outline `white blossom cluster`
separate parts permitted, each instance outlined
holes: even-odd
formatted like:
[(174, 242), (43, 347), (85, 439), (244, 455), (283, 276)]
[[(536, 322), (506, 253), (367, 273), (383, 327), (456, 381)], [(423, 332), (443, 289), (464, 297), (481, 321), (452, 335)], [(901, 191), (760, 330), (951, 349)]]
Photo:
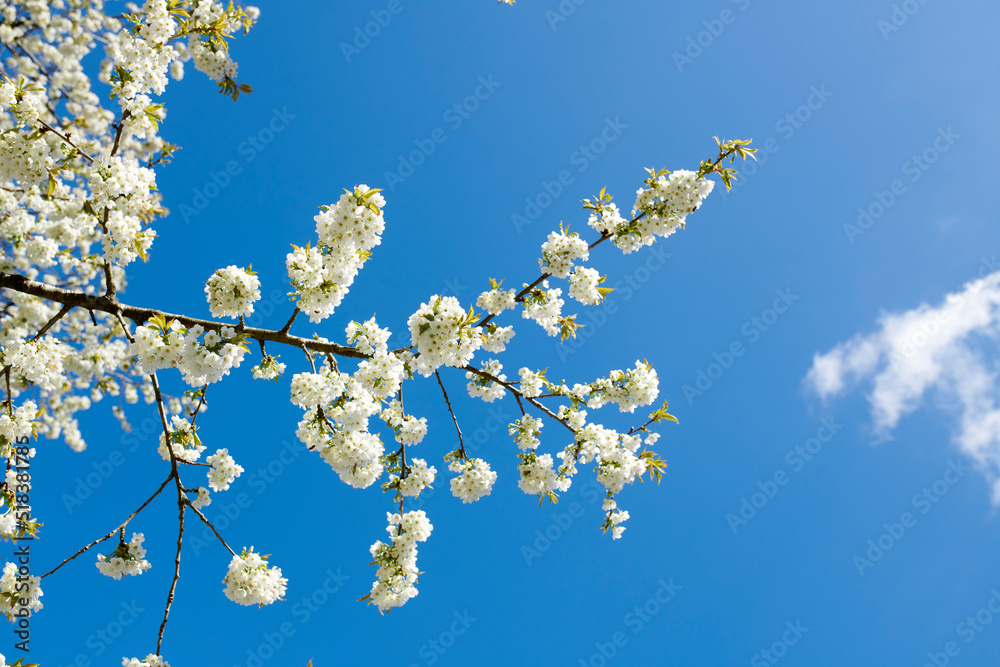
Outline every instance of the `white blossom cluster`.
[(241, 268), (232, 265), (215, 271), (206, 283), (205, 289), (211, 313), (215, 317), (225, 317), (236, 318), (244, 316), (248, 316), (254, 312), (254, 302), (260, 299), (260, 281), (253, 273)]
[(219, 332), (212, 329), (207, 331), (199, 324), (186, 329), (175, 320), (165, 327), (154, 323), (137, 326), (134, 336), (134, 341), (129, 348), (129, 352), (137, 357), (137, 363), (141, 372), (147, 373), (164, 368), (177, 368), (181, 373), (182, 379), (191, 386), (198, 387), (217, 382), (230, 373), (230, 369), (239, 367), (247, 350), (242, 337), (237, 335), (234, 328), (222, 326)]
[(194, 501), (191, 502), (192, 507), (199, 510), (204, 508), (210, 505), (212, 501), (209, 490), (205, 487), (198, 487), (196, 490), (197, 495)]
[[(466, 371), (466, 378), (470, 381), (467, 386), (470, 396), (475, 398), (479, 398), (488, 403), (504, 398), (506, 391), (505, 387), (497, 382), (471, 371)], [(502, 365), (498, 360), (492, 359), (485, 362), (481, 370), (496, 378), (502, 382), (506, 381), (506, 376), (502, 372)]]
[(396, 441), (407, 446), (418, 444), (423, 440), (427, 433), (427, 418), (417, 418), (411, 415), (405, 415), (400, 400), (392, 400), (381, 412), (380, 417), (389, 427), (393, 429)]
[(296, 247), (286, 256), (286, 268), (294, 290), (290, 295), (298, 300), (298, 309), (309, 317), (312, 322), (317, 323), (330, 316), (348, 292), (358, 272), (370, 255), (372, 248), (381, 243), (381, 235), (384, 230), (384, 221), (381, 211), (385, 203), (381, 193), (359, 184), (352, 192), (345, 192), (334, 206), (325, 207), (315, 218), (319, 243), (315, 246)]
[(588, 225), (600, 233), (611, 235), (616, 238), (624, 234), (628, 226), (628, 221), (623, 218), (619, 209), (615, 203), (607, 203), (599, 207), (592, 211), (588, 219)]
[(324, 445), (320, 451), (322, 457), (339, 476), (342, 481), (356, 488), (367, 488), (377, 481), (385, 468), (380, 460), (385, 448), (378, 436), (363, 430), (350, 430), (339, 425), (338, 429), (329, 433)]
[(238, 73), (238, 65), (229, 55), (228, 51), (201, 40), (192, 38), (188, 45), (188, 51), (191, 56), (195, 69), (207, 75), (210, 80), (217, 81), (227, 78), (235, 78)]
[(625, 252), (631, 252), (641, 247), (650, 245), (659, 237), (669, 236), (685, 224), (686, 216), (695, 211), (712, 190), (714, 186), (714, 181), (699, 177), (695, 171), (679, 170), (668, 175), (664, 174), (648, 180), (646, 188), (640, 188), (637, 192), (637, 197), (633, 210), (633, 216), (644, 215), (636, 221), (634, 230), (626, 234), (614, 235), (613, 242)]
[(543, 257), (539, 261), (540, 269), (558, 278), (567, 278), (572, 270), (574, 261), (588, 259), (589, 255), (588, 244), (576, 233), (567, 234), (562, 228), (559, 232), (552, 231), (541, 248)]
[(497, 478), (497, 473), (491, 470), (489, 465), (485, 460), (465, 458), (453, 461), (449, 464), (449, 471), (459, 474), (451, 480), (451, 490), (453, 495), (459, 498), (465, 503), (472, 503), (491, 493), (493, 485)]
[(92, 192), (92, 207), (105, 212), (107, 233), (102, 239), (105, 259), (124, 267), (139, 257), (144, 259), (156, 235), (150, 230), (143, 231), (142, 216), (156, 207), (155, 190), (155, 173), (150, 169), (140, 166), (134, 157), (104, 156), (94, 161), (88, 182)]
[(262, 379), (275, 380), (284, 373), (287, 365), (276, 360), (280, 357), (276, 356), (265, 355), (259, 364), (252, 368), (253, 377), (256, 379)]
[(7, 541), (11, 541), (20, 536), (18, 526), (16, 511), (10, 510), (0, 516), (0, 539)]
[(470, 326), (472, 318), (469, 312), (464, 311), (455, 297), (433, 295), (427, 303), (422, 303), (419, 309), (409, 317), (408, 322), (412, 343), (417, 349), (418, 354), (415, 360), (415, 370), (426, 377), (432, 374), (441, 366), (460, 367), (467, 365), (482, 344), (482, 337), (479, 329)]
[(122, 667), (171, 667), (165, 659), (158, 655), (152, 654), (148, 654), (145, 658), (141, 660), (137, 658), (123, 658)]
[(600, 290), (601, 277), (596, 269), (577, 266), (569, 276), (569, 296), (575, 300), (586, 305), (595, 305), (600, 303), (604, 297)]
[(520, 379), (520, 391), (525, 397), (532, 398), (539, 396), (546, 385), (546, 381), (544, 377), (544, 373), (537, 373), (527, 368), (521, 368), (519, 371)]
[(167, 74), (171, 61), (179, 55), (177, 50), (168, 45), (154, 43), (141, 36), (134, 36), (127, 33), (118, 33), (107, 45), (106, 52), (113, 62), (116, 76), (111, 77), (113, 96), (118, 97), (124, 107), (131, 110), (129, 103), (139, 96), (151, 93), (159, 95), (163, 93), (168, 83)]
[(0, 456), (11, 457), (13, 443), (20, 439), (31, 435), (35, 419), (38, 415), (38, 405), (30, 400), (25, 400), (22, 404), (16, 407), (12, 413), (4, 409), (0, 414)]
[(427, 541), (433, 528), (424, 511), (420, 510), (399, 514), (387, 513), (388, 526), (387, 531), (391, 539), (390, 545), (377, 540), (370, 548), (371, 555), (378, 566), (376, 579), (367, 598), (370, 604), (375, 604), (382, 613), (402, 605), (419, 593), (416, 587), (419, 573), (416, 567), (417, 543)]
[(655, 370), (648, 363), (637, 361), (635, 368), (624, 371), (618, 370), (612, 371), (607, 378), (600, 378), (592, 384), (590, 396), (587, 402), (588, 407), (598, 409), (609, 403), (618, 404), (620, 412), (634, 412), (636, 407), (652, 404), (658, 394), (658, 378)]
[(212, 466), (208, 474), (209, 485), (213, 491), (224, 491), (229, 489), (230, 484), (244, 472), (244, 468), (236, 463), (232, 456), (230, 456), (227, 449), (219, 449), (215, 454), (206, 458), (206, 462)]
[(40, 586), (41, 578), (37, 576), (21, 577), (18, 572), (18, 567), (15, 563), (7, 562), (0, 577), (0, 612), (6, 615), (9, 620), (13, 620), (15, 614), (24, 613), (31, 614), (40, 610), (43, 606), (39, 598), (44, 594)]
[(498, 284), (490, 290), (482, 293), (477, 299), (477, 306), (484, 309), (491, 315), (496, 316), (509, 309), (516, 308), (515, 295), (514, 289), (503, 290)]
[(142, 8), (145, 19), (139, 31), (140, 36), (149, 43), (158, 44), (163, 44), (173, 35), (177, 25), (168, 11), (167, 0), (146, 0)]
[[(570, 406), (562, 405), (557, 413), (558, 418), (565, 421), (575, 433), (584, 427), (586, 423), (587, 411), (580, 408), (574, 405)], [(565, 393), (565, 388), (564, 386), (559, 390)]]
[(167, 448), (166, 435), (160, 432), (158, 451), (163, 461), (169, 461), (171, 457), (171, 450), (176, 459), (190, 463), (197, 462), (205, 448), (196, 433), (196, 429), (185, 419), (175, 415), (171, 418), (170, 441), (170, 449)]
[(27, 189), (42, 181), (53, 162), (48, 145), (42, 138), (33, 138), (24, 132), (9, 132), (0, 134), (0, 180), (13, 182)]
[(52, 391), (63, 382), (64, 360), (72, 351), (69, 347), (52, 336), (46, 335), (37, 340), (14, 342), (0, 352), (0, 358), (3, 364), (13, 366), (13, 371), (21, 375), (29, 382), (37, 385), (44, 390)]
[(291, 402), (295, 405), (304, 409), (309, 409), (328, 404), (343, 393), (345, 386), (345, 377), (338, 373), (329, 375), (325, 374), (307, 372), (294, 374), (291, 383)]
[(677, 170), (667, 176), (662, 174), (646, 188), (638, 190), (634, 210), (645, 212), (649, 217), (664, 218), (674, 217), (682, 220), (696, 210), (714, 187), (714, 181), (702, 178), (695, 172), (687, 170)]
[(400, 389), (402, 381), (407, 374), (404, 361), (397, 355), (380, 348), (375, 353), (372, 358), (360, 362), (355, 373), (354, 378), (366, 392), (376, 399), (385, 399), (396, 395)]
[(482, 330), (482, 349), (492, 353), (497, 354), (504, 352), (508, 343), (512, 339), (515, 334), (513, 326), (500, 327), (493, 322), (489, 322)]
[(354, 346), (363, 354), (373, 355), (378, 351), (387, 351), (387, 343), (391, 336), (389, 329), (380, 328), (373, 317), (363, 323), (351, 321), (346, 330), (348, 344)]
[(540, 443), (539, 439), (540, 431), (543, 425), (542, 419), (525, 414), (520, 418), (510, 425), (509, 432), (514, 438), (515, 444), (522, 450), (534, 450), (538, 447)]
[(610, 497), (604, 501), (602, 509), (606, 512), (606, 524), (611, 527), (612, 531), (613, 539), (620, 539), (626, 528), (620, 524), (630, 518), (629, 511), (619, 510), (616, 501)]
[(535, 321), (551, 336), (559, 335), (561, 330), (560, 324), (562, 308), (565, 302), (560, 297), (562, 293), (561, 288), (549, 289), (548, 280), (541, 282), (541, 289), (534, 289), (526, 296), (523, 302), (524, 308), (522, 316), (526, 319), (531, 319)]
[(234, 555), (228, 567), (228, 571), (222, 582), (225, 586), (224, 591), (227, 598), (238, 604), (246, 606), (254, 605), (263, 606), (281, 599), (287, 588), (287, 579), (281, 577), (281, 569), (277, 567), (269, 567), (266, 557), (262, 557), (251, 548), (249, 552), (245, 547), (240, 555)]
[[(297, 436), (311, 450), (318, 451), (322, 457), (338, 474), (342, 481), (357, 488), (366, 488), (378, 480), (385, 470), (381, 459), (385, 449), (378, 435), (369, 432), (369, 419), (381, 413), (379, 398), (386, 398), (398, 389), (402, 364), (361, 364), (353, 377), (324, 365), (321, 373), (297, 373), (292, 382), (292, 402), (306, 410), (297, 430)], [(395, 355), (385, 353), (394, 359)]]
[(618, 494), (626, 484), (631, 484), (646, 471), (647, 465), (643, 458), (637, 456), (636, 452), (642, 443), (641, 436), (620, 434), (613, 430), (594, 424), (589, 424), (578, 432), (576, 444), (568, 446), (563, 453), (564, 466), (570, 467), (566, 460), (572, 456), (578, 463), (587, 463), (593, 460), (597, 465), (597, 480), (611, 492)]
[[(3, 6), (2, 41), (9, 46), (0, 75), (0, 270), (84, 293), (97, 294), (105, 290), (101, 256), (112, 263), (108, 270), (120, 292), (127, 284), (121, 267), (146, 254), (154, 237), (150, 224), (164, 213), (152, 169), (168, 146), (157, 134), (157, 122), (165, 118), (165, 109), (149, 98), (166, 86), (165, 70), (190, 57), (180, 39), (181, 25), (163, 0), (153, 0), (105, 16), (101, 3), (48, 3), (31, 0), (20, 9), (9, 3)], [(119, 395), (124, 388), (127, 403), (137, 396), (129, 375), (138, 377), (144, 393), (152, 388), (129, 358), (116, 317), (77, 309), (62, 318), (48, 333), (73, 345), (57, 356), (44, 340), (41, 349), (24, 348), (26, 369), (40, 382), (38, 435), (61, 439), (78, 451), (85, 447), (75, 415), (108, 395)], [(0, 322), (0, 346), (8, 347), (38, 331), (59, 308), (17, 292), (5, 292)], [(197, 10), (183, 30), (194, 39), (221, 43), (231, 32), (251, 26), (258, 12), (207, 0), (196, 0)], [(104, 108), (105, 94), (94, 90), (81, 61), (103, 44), (106, 55), (99, 77), (118, 99), (118, 108)], [(10, 380), (15, 398), (32, 379), (14, 372)], [(134, 22), (134, 33), (125, 28)]]
[(131, 540), (127, 544), (122, 542), (110, 556), (98, 554), (96, 566), (101, 573), (117, 580), (129, 575), (136, 576), (150, 569), (151, 565), (145, 558), (146, 551), (142, 544), (145, 536), (141, 533), (133, 533)]
[(553, 457), (549, 454), (538, 455), (532, 452), (519, 455), (521, 462), (518, 466), (520, 477), (518, 483), (519, 488), (526, 494), (543, 495), (559, 491), (567, 491), (571, 485), (571, 479), (557, 473), (553, 466)]
[[(431, 487), (436, 475), (437, 471), (434, 466), (428, 466), (426, 460), (418, 458), (414, 458), (410, 462), (405, 476), (399, 478), (398, 487), (400, 494), (404, 497), (418, 497), (424, 489)], [(394, 482), (396, 477), (395, 475), (390, 475), (390, 485)]]

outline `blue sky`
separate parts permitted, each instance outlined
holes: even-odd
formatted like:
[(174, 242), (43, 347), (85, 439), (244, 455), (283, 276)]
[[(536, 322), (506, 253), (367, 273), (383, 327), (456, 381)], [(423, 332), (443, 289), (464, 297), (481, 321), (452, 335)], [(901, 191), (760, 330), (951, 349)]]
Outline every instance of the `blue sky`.
[[(988, 665), (1000, 654), (1000, 569), (1000, 530), (987, 476), (956, 440), (955, 397), (929, 390), (878, 446), (865, 382), (824, 401), (807, 380), (815, 356), (878, 329), (880, 316), (941, 302), (968, 281), (998, 270), (997, 189), (989, 164), (1000, 145), (996, 128), (999, 7), (985, 1), (808, 3), (715, 0), (703, 3), (522, 0), (511, 8), (479, 0), (446, 6), (403, 0), (393, 15), (384, 2), (261, 4), (260, 24), (232, 47), (253, 93), (233, 104), (193, 70), (167, 90), (163, 135), (184, 148), (157, 177), (168, 209), (148, 264), (132, 267), (124, 302), (208, 317), (202, 284), (217, 267), (253, 264), (263, 282), (260, 326), (280, 328), (290, 311), (283, 261), (289, 246), (313, 239), (315, 210), (358, 182), (386, 189), (386, 235), (340, 309), (317, 333), (340, 340), (347, 321), (373, 316), (395, 332), (430, 294), (452, 293), (467, 306), (494, 276), (513, 286), (536, 277), (540, 243), (562, 221), (586, 229), (578, 201), (606, 187), (626, 209), (647, 167), (692, 168), (713, 152), (712, 136), (755, 139), (761, 162), (727, 197), (719, 186), (682, 233), (632, 256), (602, 245), (589, 262), (621, 287), (613, 296), (616, 313), (581, 311), (587, 336), (563, 349), (525, 322), (504, 364), (542, 368), (572, 384), (648, 358), (680, 423), (666, 427), (658, 448), (671, 466), (661, 486), (636, 484), (619, 498), (632, 517), (622, 541), (600, 534), (601, 512), (583, 473), (557, 506), (538, 504), (516, 488), (515, 449), (505, 432), (514, 404), (487, 406), (464, 397), (462, 374), (445, 374), (466, 432), (500, 476), (492, 495), (471, 506), (451, 497), (444, 476), (424, 504), (435, 533), (420, 549), (420, 596), (386, 617), (356, 601), (371, 588), (368, 545), (383, 537), (389, 497), (343, 486), (325, 463), (297, 446), (287, 383), (253, 383), (247, 363), (213, 392), (200, 431), (208, 447), (228, 447), (247, 472), (209, 508), (230, 544), (258, 546), (291, 580), (286, 601), (260, 610), (236, 607), (220, 591), (228, 555), (196, 526), (182, 558), (182, 575), (163, 650), (172, 665), (441, 665)], [(145, 532), (152, 571), (120, 583), (99, 575), (89, 554), (45, 581), (44, 610), (33, 619), (33, 659), (45, 665), (110, 665), (153, 650), (171, 573), (176, 508), (164, 499), (129, 527)], [(33, 558), (45, 570), (131, 513), (166, 474), (151, 437), (140, 436), (153, 413), (138, 405), (129, 413), (140, 437), (124, 438), (101, 404), (83, 424), (90, 448), (83, 454), (44, 442), (34, 463), (36, 511), (46, 526)], [(437, 386), (420, 379), (408, 386), (407, 410), (428, 417), (431, 431), (418, 452), (435, 463), (456, 444)], [(358, 52), (344, 52), (373, 14), (392, 19)], [(989, 369), (1000, 357), (988, 335), (978, 350)], [(552, 453), (566, 444), (548, 424), (541, 446)], [(410, 175), (399, 163), (417, 149), (429, 153)], [(452, 108), (479, 91), (478, 107), (462, 116)], [(284, 351), (290, 374), (306, 369), (303, 357)], [(633, 423), (606, 410), (604, 424), (624, 428)], [(90, 496), (67, 508), (65, 493)], [(873, 218), (857, 228), (860, 208)]]

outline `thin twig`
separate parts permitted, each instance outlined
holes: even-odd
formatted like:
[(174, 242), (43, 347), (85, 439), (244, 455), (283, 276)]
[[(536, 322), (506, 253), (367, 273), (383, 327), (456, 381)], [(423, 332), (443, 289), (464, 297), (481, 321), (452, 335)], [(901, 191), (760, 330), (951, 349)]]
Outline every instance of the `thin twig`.
[(196, 513), (201, 519), (212, 531), (222, 544), (234, 557), (238, 554), (229, 546), (211, 522), (196, 508), (192, 505), (190, 505), (190, 509)]
[(193, 428), (197, 417), (200, 413), (202, 405), (204, 405), (207, 391), (207, 384), (201, 388), (201, 393), (200, 400), (198, 404), (191, 415), (191, 424)]
[(71, 305), (64, 305), (61, 310), (46, 323), (32, 339), (33, 342), (39, 339), (46, 333), (63, 317), (74, 307)]
[(575, 434), (576, 430), (564, 419), (555, 414), (548, 408), (534, 398), (529, 397), (525, 395), (516, 387), (511, 383), (501, 380), (488, 372), (472, 366), (464, 366), (463, 369), (471, 372), (484, 378), (494, 382), (504, 387), (516, 397), (522, 398), (551, 418), (562, 424), (568, 429)]
[(312, 371), (315, 375), (316, 372), (316, 367), (314, 359), (308, 348), (302, 345), (302, 348), (310, 363)]
[(453, 420), (457, 432), (460, 445), (460, 451), (463, 459), (468, 458), (464, 446), (464, 445), (462, 432), (448, 395), (438, 372), (435, 370), (435, 376), (441, 389), (449, 411)]
[(159, 628), (157, 639), (156, 654), (160, 654), (164, 631), (167, 623), (174, 598), (177, 582), (179, 578), (179, 571), (184, 529), (184, 518), (186, 506), (184, 503), (180, 503), (179, 514), (179, 524), (176, 555), (174, 563), (174, 573), (171, 585), (168, 594), (163, 619)]
[(93, 163), (94, 159), (88, 154), (70, 140), (69, 136), (65, 135), (54, 128), (44, 121), (40, 119), (38, 121), (47, 131), (51, 132), (65, 141), (76, 150), (83, 157), (89, 162)]
[(91, 548), (104, 541), (111, 538), (116, 533), (124, 529), (131, 520), (137, 515), (165, 488), (174, 475), (172, 471), (171, 474), (163, 481), (159, 487), (141, 506), (128, 516), (126, 520), (103, 537), (85, 546), (73, 555), (63, 561), (53, 569), (40, 576), (44, 578), (52, 574), (69, 562), (86, 552)]
[(177, 582), (179, 578), (180, 561), (183, 541), (185, 512), (188, 503), (180, 477), (178, 469), (178, 460), (174, 452), (170, 436), (170, 430), (167, 423), (165, 410), (157, 376), (154, 370), (150, 375), (158, 410), (163, 428), (166, 445), (170, 458), (172, 471), (171, 475), (174, 479), (178, 497), (178, 533), (174, 572), (165, 607), (163, 619), (158, 632), (156, 653), (160, 654), (163, 636), (174, 598)]

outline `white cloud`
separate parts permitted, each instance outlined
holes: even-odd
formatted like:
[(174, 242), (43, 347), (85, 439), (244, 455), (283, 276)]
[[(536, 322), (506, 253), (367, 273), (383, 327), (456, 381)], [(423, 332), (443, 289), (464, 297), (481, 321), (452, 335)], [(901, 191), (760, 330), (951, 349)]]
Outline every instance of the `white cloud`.
[(858, 335), (823, 354), (816, 355), (805, 382), (826, 401), (863, 383), (871, 387), (868, 395), (874, 431), (879, 440), (887, 440), (902, 417), (918, 409), (928, 396), (936, 397), (956, 419), (953, 439), (962, 451), (977, 462), (993, 486), (992, 501), (1000, 506), (1000, 326), (1000, 275), (995, 262), (985, 261), (978, 280), (968, 283), (935, 306), (924, 304), (912, 310), (897, 314), (884, 313), (879, 317), (877, 330), (867, 335)]

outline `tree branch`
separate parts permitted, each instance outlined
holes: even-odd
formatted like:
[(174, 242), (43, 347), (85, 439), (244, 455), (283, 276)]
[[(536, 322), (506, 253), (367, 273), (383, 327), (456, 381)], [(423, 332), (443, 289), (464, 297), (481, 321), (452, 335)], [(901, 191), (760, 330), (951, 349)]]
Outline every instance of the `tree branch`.
[(157, 639), (156, 654), (160, 655), (163, 636), (174, 598), (177, 582), (179, 578), (179, 573), (182, 543), (183, 539), (184, 527), (185, 504), (181, 501), (179, 511), (179, 524), (174, 573), (165, 608), (163, 619), (159, 628)]
[(163, 619), (159, 628), (157, 639), (156, 655), (160, 653), (163, 636), (174, 598), (177, 582), (179, 578), (180, 561), (185, 525), (184, 521), (187, 500), (179, 474), (177, 459), (173, 449), (163, 401), (156, 372), (150, 374), (156, 401), (164, 433), (166, 448), (170, 456), (171, 468), (171, 477), (174, 479), (178, 497), (178, 506), (179, 518), (177, 544), (174, 572), (165, 607)]
[[(30, 280), (20, 275), (0, 272), (0, 287), (27, 294), (66, 305), (114, 314), (121, 314), (137, 323), (142, 323), (157, 315), (161, 315), (168, 320), (175, 320), (188, 327), (199, 325), (208, 330), (219, 330), (223, 327), (235, 327), (235, 323), (225, 323), (163, 312), (158, 310), (119, 303), (113, 297), (90, 295), (48, 285), (41, 282)], [(261, 342), (267, 341), (350, 358), (366, 359), (371, 357), (354, 348), (292, 335), (286, 332), (250, 327), (245, 327), (242, 332), (247, 337)]]

